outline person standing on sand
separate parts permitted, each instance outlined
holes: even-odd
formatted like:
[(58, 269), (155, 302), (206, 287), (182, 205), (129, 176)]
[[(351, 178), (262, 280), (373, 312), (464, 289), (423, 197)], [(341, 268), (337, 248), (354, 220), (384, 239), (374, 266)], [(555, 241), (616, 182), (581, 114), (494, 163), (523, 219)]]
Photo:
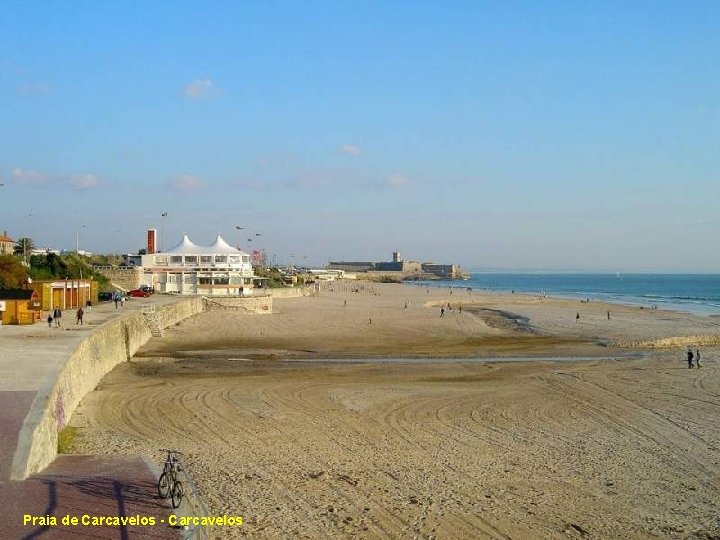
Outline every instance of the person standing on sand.
[(440, 317), (443, 317), (445, 312), (445, 308), (443, 307), (441, 307), (440, 313)]
[(701, 361), (701, 355), (699, 349), (696, 349), (695, 353), (695, 359), (698, 370), (701, 366), (700, 359)]
[(52, 327), (53, 315), (49, 312), (48, 311), (47, 324), (48, 322), (48, 327), (50, 328)]
[(578, 322), (580, 318), (579, 312), (577, 312), (576, 315), (576, 322)]
[(83, 320), (84, 312), (81, 306), (77, 311), (76, 316), (76, 324), (80, 324), (81, 325), (83, 324)]
[(693, 368), (693, 356), (694, 358), (693, 351), (690, 349), (688, 349), (687, 354), (688, 368), (691, 369)]
[(61, 323), (60, 319), (62, 315), (62, 311), (58, 308), (54, 309), (53, 318), (54, 319), (56, 323), (56, 327), (59, 328), (61, 327)]
[(610, 320), (611, 316), (610, 318), (610, 313), (608, 309), (607, 314), (607, 319)]

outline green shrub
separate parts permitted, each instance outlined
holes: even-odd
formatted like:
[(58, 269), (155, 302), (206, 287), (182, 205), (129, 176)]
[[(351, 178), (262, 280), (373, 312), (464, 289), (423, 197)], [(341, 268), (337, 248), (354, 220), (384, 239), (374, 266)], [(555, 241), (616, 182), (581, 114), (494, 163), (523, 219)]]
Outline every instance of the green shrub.
[(69, 453), (72, 449), (75, 438), (78, 430), (74, 427), (69, 425), (63, 428), (58, 434), (57, 447), (57, 453), (62, 454)]

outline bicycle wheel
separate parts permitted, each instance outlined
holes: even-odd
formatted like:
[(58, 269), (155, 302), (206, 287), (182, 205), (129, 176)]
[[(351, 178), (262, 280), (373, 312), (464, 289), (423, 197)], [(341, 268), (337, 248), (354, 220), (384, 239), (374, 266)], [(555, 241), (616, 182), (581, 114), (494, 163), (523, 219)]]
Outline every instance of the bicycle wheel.
[(184, 494), (183, 486), (181, 481), (176, 481), (174, 484), (171, 495), (172, 499), (172, 504), (173, 508), (178, 508), (182, 502)]
[(158, 494), (161, 498), (166, 499), (170, 493), (171, 479), (167, 472), (163, 472), (160, 477), (158, 481)]

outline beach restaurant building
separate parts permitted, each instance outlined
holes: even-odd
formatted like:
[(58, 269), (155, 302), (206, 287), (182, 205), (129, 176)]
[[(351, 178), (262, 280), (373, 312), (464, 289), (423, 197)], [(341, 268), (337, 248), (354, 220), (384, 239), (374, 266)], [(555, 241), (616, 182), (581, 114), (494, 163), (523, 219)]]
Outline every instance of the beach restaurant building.
[(142, 255), (140, 265), (142, 269), (141, 284), (153, 287), (158, 292), (181, 294), (221, 296), (240, 295), (248, 296), (252, 292), (254, 276), (250, 255), (228, 244), (218, 235), (214, 243), (209, 246), (196, 245), (186, 235), (179, 244), (164, 252)]

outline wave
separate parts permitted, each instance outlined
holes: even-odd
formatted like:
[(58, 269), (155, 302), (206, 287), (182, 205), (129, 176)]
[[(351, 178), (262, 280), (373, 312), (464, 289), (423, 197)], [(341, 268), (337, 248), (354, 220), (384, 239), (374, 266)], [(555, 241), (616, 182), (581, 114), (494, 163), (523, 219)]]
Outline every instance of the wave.
[[(612, 276), (602, 275), (527, 274), (472, 274), (470, 280), (463, 284), (463, 288), (470, 284), (475, 289), (503, 292), (512, 291), (529, 294), (544, 293), (553, 296), (581, 299), (587, 298), (617, 303), (640, 306), (661, 305), (666, 309), (673, 309), (701, 314), (717, 314), (720, 310), (720, 275), (630, 275), (628, 279), (618, 280)], [(449, 286), (441, 283), (428, 284), (430, 286)]]

